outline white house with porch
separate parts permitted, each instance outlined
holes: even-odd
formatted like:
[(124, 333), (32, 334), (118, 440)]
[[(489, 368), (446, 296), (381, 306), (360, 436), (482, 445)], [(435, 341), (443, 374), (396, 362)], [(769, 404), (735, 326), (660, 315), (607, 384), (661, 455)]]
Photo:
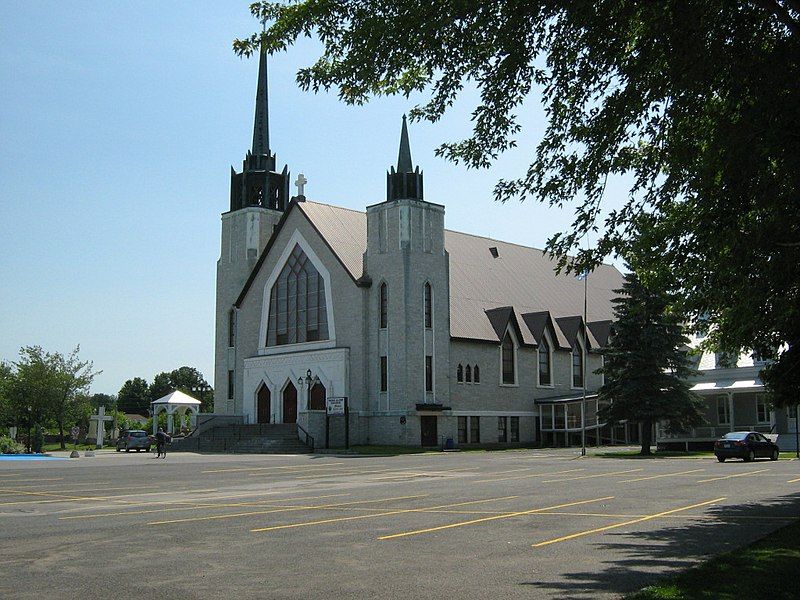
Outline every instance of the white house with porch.
[[(776, 440), (782, 450), (795, 450), (795, 434), (797, 425), (794, 410), (780, 409), (773, 410), (769, 407), (763, 383), (758, 375), (766, 363), (753, 353), (743, 353), (738, 356), (706, 351), (695, 355), (695, 367), (701, 374), (690, 381), (692, 390), (704, 400), (704, 415), (706, 423), (687, 432), (668, 434), (663, 423), (656, 427), (656, 441), (659, 449), (708, 449), (715, 440), (732, 431), (758, 431)], [(702, 336), (694, 336), (691, 341), (692, 347), (697, 348), (703, 340)]]

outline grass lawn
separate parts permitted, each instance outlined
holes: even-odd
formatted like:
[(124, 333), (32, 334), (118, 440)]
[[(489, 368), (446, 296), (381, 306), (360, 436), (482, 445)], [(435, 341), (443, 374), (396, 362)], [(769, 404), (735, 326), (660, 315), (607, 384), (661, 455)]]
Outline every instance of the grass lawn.
[(800, 572), (800, 520), (771, 534), (767, 537), (739, 550), (721, 555), (705, 563), (626, 597), (626, 600), (691, 600), (764, 599), (777, 600), (798, 598), (797, 577)]
[[(61, 446), (59, 442), (54, 442), (52, 443), (47, 443), (43, 445), (42, 450), (44, 452), (61, 451)], [(78, 444), (76, 449), (82, 451), (89, 450), (95, 450), (95, 444)], [(65, 441), (65, 451), (70, 451), (76, 448), (76, 446), (72, 442), (66, 443)], [(108, 447), (107, 445), (103, 447)]]

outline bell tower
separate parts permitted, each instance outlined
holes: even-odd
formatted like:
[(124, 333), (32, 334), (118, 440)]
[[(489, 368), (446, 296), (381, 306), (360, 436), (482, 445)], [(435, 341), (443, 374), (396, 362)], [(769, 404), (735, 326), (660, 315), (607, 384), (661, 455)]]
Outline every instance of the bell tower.
[(235, 372), (236, 356), (236, 311), (234, 305), (257, 261), (289, 203), (289, 170), (285, 165), (280, 173), (276, 169), (276, 155), (270, 151), (269, 127), (267, 53), (263, 47), (259, 53), (259, 62), (252, 145), (244, 159), (241, 173), (231, 168), (230, 203), (229, 211), (222, 213), (221, 250), (217, 266), (216, 299), (215, 383), (214, 412), (224, 414), (241, 414), (241, 390), (237, 389), (237, 381), (242, 381)]

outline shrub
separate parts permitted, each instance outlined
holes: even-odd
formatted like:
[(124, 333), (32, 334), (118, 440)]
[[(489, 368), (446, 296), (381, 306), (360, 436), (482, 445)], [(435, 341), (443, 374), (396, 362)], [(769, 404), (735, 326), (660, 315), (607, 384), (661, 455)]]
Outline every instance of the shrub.
[(14, 440), (6, 436), (0, 436), (0, 454), (22, 454), (26, 451), (23, 445), (18, 443)]

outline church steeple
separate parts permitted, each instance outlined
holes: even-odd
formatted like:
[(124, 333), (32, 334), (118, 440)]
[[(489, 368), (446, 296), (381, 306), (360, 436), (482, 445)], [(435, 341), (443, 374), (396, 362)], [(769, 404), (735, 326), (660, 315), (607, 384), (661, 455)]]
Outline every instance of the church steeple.
[(271, 152), (269, 142), (268, 77), (266, 49), (262, 47), (259, 53), (259, 64), (252, 145), (243, 162), (242, 173), (237, 173), (231, 168), (231, 183), (230, 210), (234, 211), (248, 207), (257, 207), (280, 211), (284, 211), (289, 202), (289, 184), (290, 178), (287, 165), (280, 173), (276, 171), (276, 155)]
[(406, 116), (403, 115), (400, 144), (398, 155), (397, 168), (392, 167), (387, 174), (387, 201), (402, 199), (410, 199), (423, 200), (423, 174), (417, 165), (415, 169), (412, 162)]
[(254, 123), (253, 138), (251, 152), (255, 155), (270, 154), (269, 145), (269, 122), (268, 99), (267, 62), (267, 55), (266, 51), (263, 47), (260, 52)]

